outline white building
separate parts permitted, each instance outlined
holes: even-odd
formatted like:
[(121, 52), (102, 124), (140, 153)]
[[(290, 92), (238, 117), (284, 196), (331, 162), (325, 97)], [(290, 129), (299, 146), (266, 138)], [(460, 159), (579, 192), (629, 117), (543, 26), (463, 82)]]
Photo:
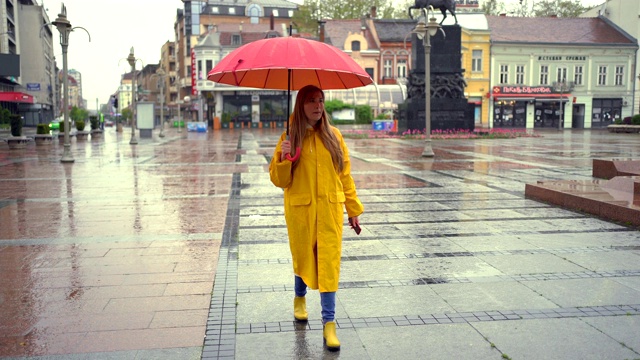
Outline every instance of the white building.
[[(603, 4), (592, 9), (584, 13), (581, 17), (594, 17), (601, 16), (606, 18), (626, 32), (637, 39), (640, 39), (640, 1), (624, 0), (606, 0)], [(636, 52), (636, 67), (633, 72), (635, 87), (634, 95), (633, 114), (640, 114), (640, 70), (637, 64), (640, 64), (640, 52)]]
[(605, 127), (617, 119), (632, 115), (633, 96), (635, 85), (636, 54), (638, 49), (637, 40), (617, 27), (606, 18), (570, 18), (538, 17), (532, 18), (497, 16), (488, 16), (491, 33), (491, 84), (490, 127), (558, 128), (598, 128)]

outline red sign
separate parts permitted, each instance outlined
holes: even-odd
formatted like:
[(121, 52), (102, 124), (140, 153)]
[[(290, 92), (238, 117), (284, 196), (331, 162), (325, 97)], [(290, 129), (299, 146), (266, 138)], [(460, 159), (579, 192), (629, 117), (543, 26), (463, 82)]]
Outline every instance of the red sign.
[(192, 86), (191, 94), (193, 95), (197, 95), (197, 70), (195, 54), (195, 50), (193, 48), (191, 51), (191, 88)]
[(27, 94), (19, 92), (0, 92), (0, 101), (10, 102), (25, 103), (34, 103), (34, 99), (32, 95)]
[(549, 86), (493, 86), (493, 95), (525, 95), (546, 94), (550, 94), (554, 93), (553, 88)]

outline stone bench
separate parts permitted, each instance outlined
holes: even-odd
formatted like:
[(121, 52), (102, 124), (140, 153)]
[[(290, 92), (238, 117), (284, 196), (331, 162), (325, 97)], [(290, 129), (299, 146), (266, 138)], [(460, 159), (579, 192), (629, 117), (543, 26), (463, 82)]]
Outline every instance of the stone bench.
[(618, 159), (604, 160), (594, 159), (592, 165), (592, 176), (596, 178), (607, 179), (611, 179), (617, 176), (640, 176), (640, 160), (624, 159)]

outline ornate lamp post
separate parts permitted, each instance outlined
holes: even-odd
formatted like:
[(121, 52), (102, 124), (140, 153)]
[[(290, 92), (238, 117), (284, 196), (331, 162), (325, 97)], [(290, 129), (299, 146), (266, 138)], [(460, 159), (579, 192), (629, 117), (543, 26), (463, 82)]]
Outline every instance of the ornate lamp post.
[(63, 89), (64, 123), (64, 148), (61, 162), (66, 163), (73, 163), (74, 159), (70, 151), (70, 141), (69, 132), (70, 128), (69, 119), (69, 107), (68, 101), (69, 97), (68, 80), (68, 76), (67, 53), (69, 41), (69, 35), (74, 29), (79, 28), (88, 33), (90, 42), (90, 35), (87, 30), (81, 27), (77, 27), (73, 28), (67, 17), (66, 6), (65, 8), (64, 2), (61, 6), (61, 11), (58, 15), (58, 18), (52, 23), (58, 30), (60, 34), (60, 43), (62, 48), (63, 58)]
[(436, 34), (441, 27), (437, 22), (435, 17), (430, 17), (428, 24), (425, 23), (427, 15), (426, 11), (423, 8), (423, 16), (419, 18), (417, 25), (412, 32), (416, 33), (417, 37), (423, 41), (425, 56), (425, 127), (425, 144), (422, 155), (424, 157), (434, 157), (434, 153), (432, 149), (431, 142), (431, 98), (430, 59), (431, 47), (430, 38)]
[(132, 103), (131, 101), (132, 109), (132, 122), (131, 126), (132, 130), (130, 142), (128, 142), (132, 145), (138, 144), (138, 142), (135, 134), (137, 122), (136, 109), (136, 88), (135, 81), (136, 77), (135, 70), (136, 59), (134, 55), (134, 49), (135, 48), (131, 47), (129, 57), (128, 55), (127, 60), (131, 67), (132, 71)]

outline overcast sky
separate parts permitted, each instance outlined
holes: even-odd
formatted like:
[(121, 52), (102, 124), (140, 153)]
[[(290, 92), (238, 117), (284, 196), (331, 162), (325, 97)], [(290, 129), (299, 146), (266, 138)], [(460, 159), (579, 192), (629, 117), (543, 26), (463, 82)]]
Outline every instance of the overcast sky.
[[(162, 45), (166, 42), (175, 40), (173, 26), (178, 8), (182, 8), (183, 4), (181, 0), (113, 0), (106, 1), (84, 0), (66, 0), (67, 17), (73, 27), (84, 27), (89, 33), (92, 39), (81, 29), (74, 30), (70, 35), (68, 51), (68, 68), (77, 70), (82, 74), (83, 96), (88, 101), (88, 109), (96, 109), (96, 98), (99, 104), (107, 103), (110, 95), (117, 91), (122, 73), (132, 70), (126, 60), (131, 47), (134, 47), (135, 57), (141, 60), (137, 62), (136, 69), (140, 70), (143, 65), (159, 63)], [(44, 0), (44, 4), (50, 21), (55, 21), (61, 8), (61, 1)], [(58, 66), (62, 69), (62, 52), (59, 42), (59, 32), (54, 28), (54, 52)], [(600, 4), (603, 0), (582, 0), (585, 6)], [(505, 3), (517, 3), (518, 0), (506, 0)], [(290, 0), (300, 4), (304, 0)]]

